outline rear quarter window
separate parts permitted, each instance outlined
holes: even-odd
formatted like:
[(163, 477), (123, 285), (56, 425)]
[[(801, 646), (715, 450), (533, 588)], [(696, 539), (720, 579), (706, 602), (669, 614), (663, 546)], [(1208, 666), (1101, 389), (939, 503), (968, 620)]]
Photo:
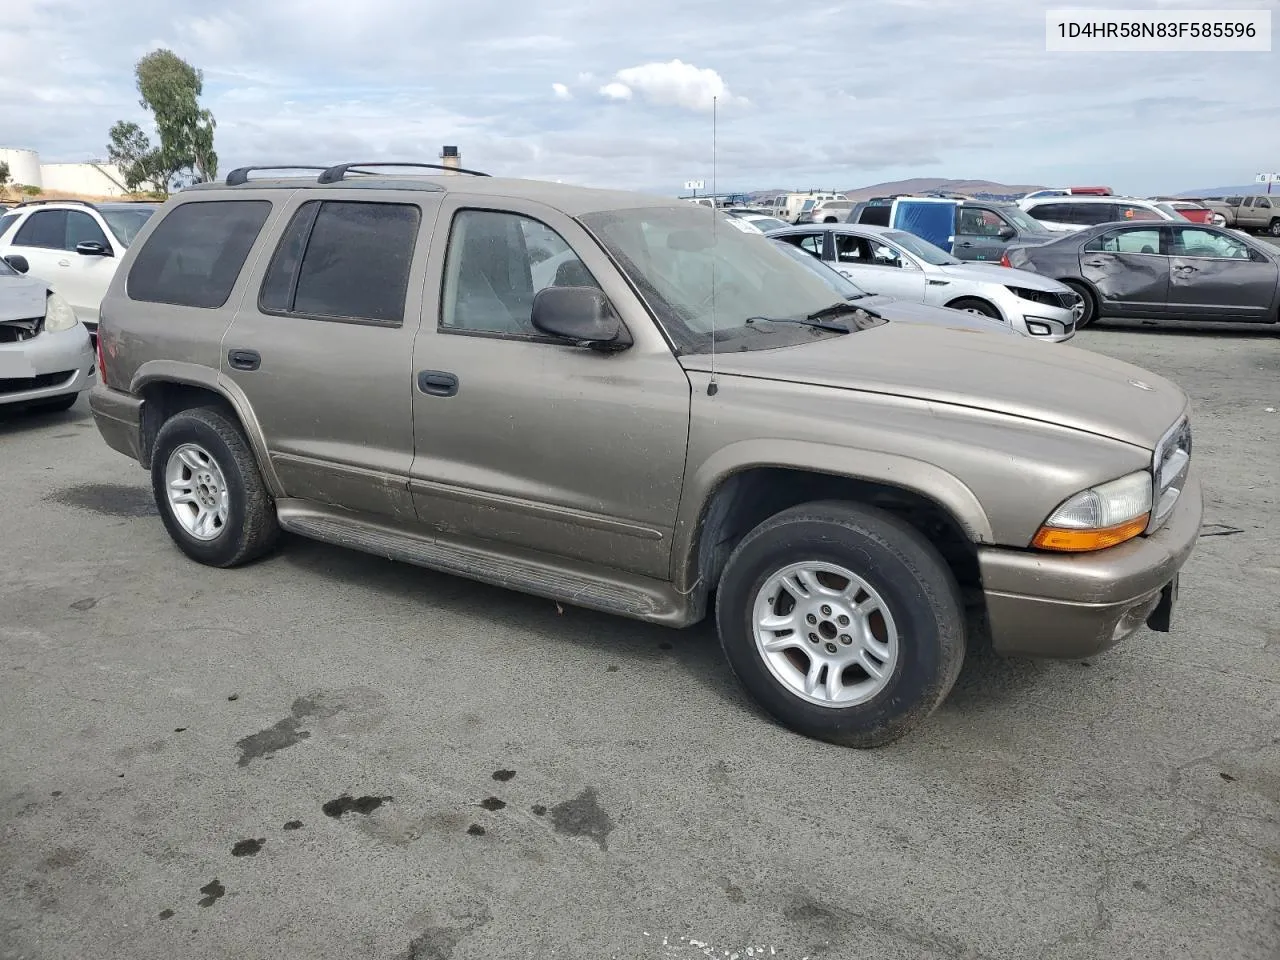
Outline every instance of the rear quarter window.
[(271, 211), (271, 202), (263, 200), (220, 200), (183, 203), (175, 208), (157, 224), (133, 262), (127, 281), (127, 294), (132, 300), (210, 309), (219, 308), (226, 303), (250, 251)]

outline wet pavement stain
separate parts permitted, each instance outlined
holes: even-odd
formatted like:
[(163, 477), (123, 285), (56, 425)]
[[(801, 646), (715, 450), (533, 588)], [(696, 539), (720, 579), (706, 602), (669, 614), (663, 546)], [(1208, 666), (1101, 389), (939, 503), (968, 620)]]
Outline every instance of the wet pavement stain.
[(253, 838), (241, 840), (234, 844), (231, 850), (232, 856), (239, 857), (254, 856), (261, 850), (266, 841), (265, 838), (254, 839)]
[(481, 802), (480, 806), (489, 811), (495, 811), (500, 810), (506, 807), (506, 803), (499, 798), (491, 796)]
[(78, 611), (86, 611), (92, 609), (98, 602), (97, 598), (89, 597), (75, 601), (68, 606)]
[(547, 806), (540, 804), (536, 804), (531, 807), (531, 811), (537, 816), (544, 816), (547, 812)]
[(662, 642), (658, 644), (660, 650), (668, 651), (674, 648), (670, 642)]
[(468, 827), (467, 832), (468, 835), (477, 836), (481, 836), (485, 835), (486, 831), (484, 827), (477, 824), (473, 824)]
[(492, 772), (492, 779), (501, 782), (507, 782), (514, 778), (516, 774), (516, 770), (500, 769)]
[(174, 729), (174, 733), (178, 733), (184, 732), (188, 729), (185, 727), (179, 727)]
[(367, 815), (393, 799), (390, 795), (382, 797), (367, 795), (354, 799), (347, 793), (335, 799), (325, 802), (322, 806), (322, 810), (325, 815), (337, 819), (341, 818), (344, 814), (352, 812)]
[(614, 827), (612, 820), (598, 804), (598, 794), (595, 788), (587, 787), (574, 799), (565, 801), (551, 808), (552, 823), (556, 832), (570, 836), (584, 837), (596, 841), (602, 850), (607, 850), (607, 837)]
[(152, 493), (148, 488), (119, 484), (89, 483), (76, 485), (53, 491), (44, 499), (61, 504), (116, 517), (135, 518), (154, 516), (157, 512)]
[(406, 951), (398, 956), (395, 960), (450, 960), (456, 947), (465, 937), (490, 921), (492, 917), (488, 908), (483, 905), (473, 911), (472, 915), (453, 925), (429, 927), (411, 941)]
[(620, 667), (616, 666), (609, 666), (606, 668), (607, 672), (618, 672)]
[(741, 888), (729, 882), (725, 887), (726, 898), (731, 902), (740, 904), (746, 902), (746, 897)]
[(284, 823), (283, 828), (286, 831), (295, 831), (302, 828), (303, 824), (302, 820), (292, 820)]
[(214, 903), (225, 895), (226, 890), (223, 884), (219, 880), (215, 879), (201, 888), (200, 892), (206, 895), (197, 902), (199, 906), (205, 908), (211, 907)]
[(165, 909), (159, 912), (159, 919), (164, 920), (171, 919), (174, 915), (174, 911), (171, 909)]
[[(241, 754), (237, 766), (247, 766), (252, 760), (267, 757), (311, 737), (311, 732), (302, 728), (303, 721), (313, 718), (328, 718), (341, 711), (342, 705), (325, 703), (321, 694), (314, 694), (307, 697), (296, 698), (291, 708), (291, 714), (270, 727), (237, 741)], [(234, 694), (227, 698), (233, 701), (240, 695)]]

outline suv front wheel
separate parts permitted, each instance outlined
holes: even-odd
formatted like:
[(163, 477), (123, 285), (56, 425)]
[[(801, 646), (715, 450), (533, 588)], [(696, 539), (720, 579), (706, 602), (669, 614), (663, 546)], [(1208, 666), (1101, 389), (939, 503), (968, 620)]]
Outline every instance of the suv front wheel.
[(717, 593), (716, 613), (722, 646), (734, 672), (753, 697), (780, 722), (805, 735), (848, 746), (873, 748), (897, 739), (926, 718), (946, 697), (959, 674), (965, 649), (963, 610), (956, 579), (932, 545), (910, 525), (880, 510), (842, 502), (815, 502), (786, 510), (761, 523), (742, 540), (727, 562)]
[(203, 564), (229, 568), (255, 559), (270, 550), (280, 535), (274, 507), (244, 435), (237, 424), (216, 408), (202, 407), (179, 412), (165, 422), (158, 433), (151, 465), (153, 492), (163, 522), (173, 540), (187, 556)]

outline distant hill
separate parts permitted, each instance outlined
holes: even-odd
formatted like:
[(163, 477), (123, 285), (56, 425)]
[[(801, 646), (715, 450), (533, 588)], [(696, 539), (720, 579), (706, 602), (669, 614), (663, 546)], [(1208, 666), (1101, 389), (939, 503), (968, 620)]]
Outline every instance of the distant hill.
[[(1234, 195), (1266, 194), (1266, 184), (1251, 183), (1243, 186), (1216, 187), (1182, 191), (1173, 195), (1200, 198), (1216, 198)], [(1272, 188), (1273, 195), (1280, 194), (1280, 189), (1273, 183)]]
[(1023, 194), (1045, 188), (1040, 185), (1018, 184), (1007, 184), (985, 180), (947, 179), (938, 178), (913, 178), (904, 180), (880, 183), (843, 191), (850, 200), (863, 200), (878, 196), (897, 194), (940, 193), (974, 194), (985, 193), (1001, 195), (1006, 194)]

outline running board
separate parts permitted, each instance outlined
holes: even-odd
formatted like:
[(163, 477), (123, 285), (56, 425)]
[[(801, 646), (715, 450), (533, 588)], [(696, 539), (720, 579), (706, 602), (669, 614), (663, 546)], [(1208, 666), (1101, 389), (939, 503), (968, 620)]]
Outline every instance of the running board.
[(458, 543), (373, 522), (308, 501), (285, 499), (276, 501), (278, 524), (291, 533), (403, 562), (582, 607), (675, 627), (689, 626), (703, 616), (702, 593), (684, 597), (671, 584), (643, 577), (627, 577), (622, 573), (561, 558), (544, 557), (531, 551), (500, 551), (481, 541)]

